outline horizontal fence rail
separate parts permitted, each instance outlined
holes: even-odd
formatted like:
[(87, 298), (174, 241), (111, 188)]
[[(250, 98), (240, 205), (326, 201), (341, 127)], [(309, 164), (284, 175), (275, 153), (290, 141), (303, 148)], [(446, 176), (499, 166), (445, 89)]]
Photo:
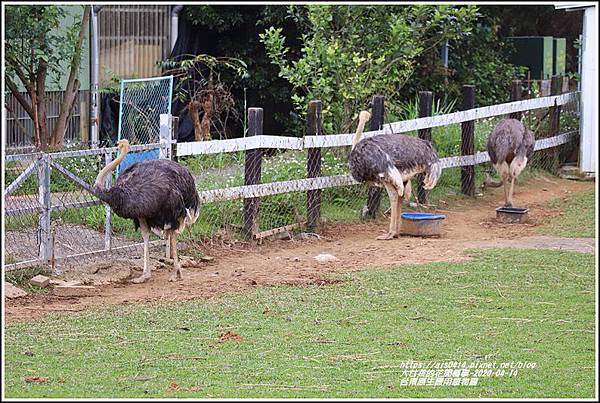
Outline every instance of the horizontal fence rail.
[(258, 135), (255, 136), (233, 139), (193, 142), (181, 143), (177, 144), (177, 156), (183, 156), (201, 154), (213, 154), (227, 152), (232, 152), (264, 148), (271, 148), (301, 150), (304, 148), (304, 138), (269, 135)]
[[(382, 130), (363, 132), (363, 138), (384, 134), (395, 134), (465, 122), (486, 118), (505, 115), (511, 113), (563, 105), (579, 100), (579, 92), (574, 92), (566, 94), (507, 103), (483, 107), (447, 114), (421, 118), (405, 121), (383, 124)], [(318, 147), (325, 147), (346, 146), (351, 145), (354, 134), (338, 134), (334, 135), (307, 137), (305, 143), (305, 148)]]
[[(324, 189), (332, 187), (360, 184), (349, 175), (336, 175), (323, 177), (302, 179), (287, 181), (234, 187), (202, 191), (198, 192), (201, 202), (205, 203), (246, 198), (261, 197), (283, 193), (320, 189)], [(474, 155), (448, 157), (440, 159), (442, 168), (447, 168), (480, 164), (491, 160), (487, 152), (479, 152)], [(571, 141), (578, 133), (577, 131), (572, 131), (553, 137), (537, 140), (535, 146), (535, 150), (539, 150), (554, 147)]]

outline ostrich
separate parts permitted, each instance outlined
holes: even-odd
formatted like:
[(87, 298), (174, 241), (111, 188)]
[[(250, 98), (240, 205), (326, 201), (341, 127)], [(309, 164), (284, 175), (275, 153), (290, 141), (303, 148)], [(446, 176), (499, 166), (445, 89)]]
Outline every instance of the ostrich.
[(359, 121), (352, 148), (349, 158), (349, 166), (352, 177), (357, 181), (380, 187), (384, 186), (390, 199), (391, 213), (390, 224), (388, 233), (376, 238), (380, 240), (388, 240), (399, 236), (399, 219), (402, 207), (402, 198), (410, 199), (411, 191), (411, 178), (420, 173), (425, 173), (424, 184), (424, 189), (429, 190), (435, 186), (441, 174), (442, 169), (436, 151), (431, 142), (414, 137), (397, 134), (384, 134), (361, 140), (362, 135), (366, 121), (370, 119), (370, 113), (362, 110), (359, 115)]
[(177, 253), (177, 235), (181, 233), (186, 226), (190, 226), (197, 220), (199, 213), (199, 200), (193, 177), (187, 169), (172, 161), (162, 159), (141, 161), (130, 166), (121, 172), (116, 182), (110, 189), (106, 190), (104, 185), (106, 176), (112, 172), (126, 156), (129, 150), (129, 140), (121, 140), (117, 142), (119, 153), (117, 158), (102, 169), (97, 176), (94, 187), (95, 194), (110, 207), (120, 217), (133, 219), (135, 228), (140, 228), (144, 242), (144, 257), (143, 274), (132, 282), (141, 283), (149, 279), (151, 275), (148, 246), (150, 230), (159, 234), (164, 233), (167, 240), (167, 257), (173, 258), (173, 272), (169, 281), (182, 280), (182, 275)]
[[(487, 146), (487, 150), (494, 167), (502, 180), (501, 184), (492, 182), (488, 177), (484, 183), (483, 187), (498, 187), (502, 184), (504, 188), (505, 200), (505, 206), (510, 208), (513, 204), (513, 197), (514, 182), (517, 177), (525, 167), (528, 160), (533, 155), (535, 142), (534, 133), (525, 127), (522, 122), (516, 119), (502, 119), (495, 127), (492, 131), (488, 139)], [(507, 189), (507, 183), (510, 179), (510, 189)]]

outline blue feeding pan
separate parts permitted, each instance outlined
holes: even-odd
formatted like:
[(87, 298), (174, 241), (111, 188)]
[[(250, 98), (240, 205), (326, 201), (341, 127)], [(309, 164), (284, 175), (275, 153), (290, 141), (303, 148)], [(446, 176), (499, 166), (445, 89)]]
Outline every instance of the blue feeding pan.
[(500, 207), (496, 209), (496, 217), (500, 222), (512, 224), (515, 223), (521, 224), (527, 222), (528, 218), (528, 208), (508, 207)]
[(159, 159), (160, 149), (151, 150), (140, 152), (128, 153), (122, 162), (118, 165), (117, 174), (123, 171), (131, 165), (135, 164), (137, 162), (145, 160), (154, 159)]
[(446, 217), (445, 215), (426, 213), (401, 213), (401, 233), (406, 235), (421, 236), (439, 236), (441, 233), (441, 226), (442, 222)]

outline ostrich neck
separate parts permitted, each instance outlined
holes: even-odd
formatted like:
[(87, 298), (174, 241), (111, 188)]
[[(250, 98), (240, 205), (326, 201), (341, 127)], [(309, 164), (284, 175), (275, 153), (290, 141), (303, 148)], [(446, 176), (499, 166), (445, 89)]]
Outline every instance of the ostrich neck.
[(353, 148), (354, 148), (361, 138), (364, 130), (364, 128), (366, 121), (363, 120), (359, 120), (358, 126), (353, 140), (352, 147)]
[(95, 183), (95, 187), (104, 190), (105, 188), (105, 180), (106, 176), (112, 172), (122, 161), (128, 153), (128, 148), (124, 148), (117, 157), (117, 158), (105, 166), (99, 173), (96, 179)]

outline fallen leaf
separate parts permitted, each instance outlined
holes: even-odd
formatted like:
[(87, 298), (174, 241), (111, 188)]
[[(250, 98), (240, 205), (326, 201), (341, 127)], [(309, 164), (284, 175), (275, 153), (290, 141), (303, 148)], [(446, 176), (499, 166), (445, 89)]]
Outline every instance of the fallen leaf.
[(32, 376), (27, 376), (29, 377), (25, 377), (25, 382), (30, 383), (35, 383), (40, 384), (47, 383), (49, 380), (50, 379), (46, 377)]
[(220, 335), (219, 340), (220, 342), (233, 341), (242, 342), (246, 339), (244, 337), (238, 334), (231, 332), (227, 332), (225, 333)]

